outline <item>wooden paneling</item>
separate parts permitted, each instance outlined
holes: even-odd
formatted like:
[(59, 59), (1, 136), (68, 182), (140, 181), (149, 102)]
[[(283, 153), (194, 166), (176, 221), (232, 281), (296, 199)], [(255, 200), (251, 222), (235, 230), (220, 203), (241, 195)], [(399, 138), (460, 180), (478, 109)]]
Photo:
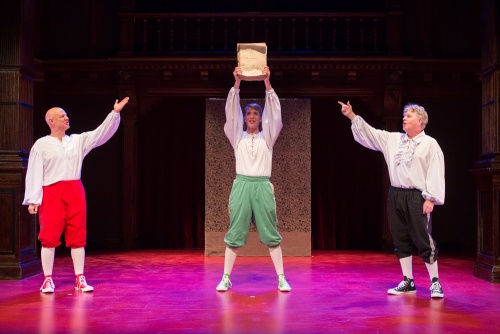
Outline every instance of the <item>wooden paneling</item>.
[(27, 154), (33, 142), (33, 127), (32, 118), (34, 94), (33, 90), (34, 64), (33, 44), (34, 28), (34, 1), (28, 0), (3, 2), (0, 17), (0, 28), (1, 32), (0, 45), (0, 89), (0, 204), (1, 208), (0, 231), (0, 279), (18, 279), (37, 274), (41, 268), (36, 249), (37, 244), (36, 235), (36, 216), (30, 216), (22, 205), (24, 190), (25, 169), (27, 164)]
[(484, 27), (482, 31), (483, 50), (481, 79), (483, 83), (482, 88), (482, 143), (481, 154), (473, 169), (475, 175), (478, 195), (477, 240), (477, 256), (473, 272), (474, 276), (496, 283), (500, 282), (500, 214), (499, 210), (500, 202), (500, 115), (499, 95), (500, 77), (498, 65), (499, 30), (500, 6), (496, 0), (482, 0), (482, 18)]

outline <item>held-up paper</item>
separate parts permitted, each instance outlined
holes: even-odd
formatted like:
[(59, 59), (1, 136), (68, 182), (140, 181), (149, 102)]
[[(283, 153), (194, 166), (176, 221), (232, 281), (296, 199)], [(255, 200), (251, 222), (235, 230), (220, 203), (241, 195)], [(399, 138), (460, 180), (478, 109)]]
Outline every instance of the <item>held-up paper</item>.
[(265, 79), (266, 75), (262, 74), (262, 70), (267, 66), (267, 48), (266, 43), (237, 43), (237, 51), (238, 65), (242, 70), (242, 74), (239, 75), (239, 79), (247, 81), (260, 81)]

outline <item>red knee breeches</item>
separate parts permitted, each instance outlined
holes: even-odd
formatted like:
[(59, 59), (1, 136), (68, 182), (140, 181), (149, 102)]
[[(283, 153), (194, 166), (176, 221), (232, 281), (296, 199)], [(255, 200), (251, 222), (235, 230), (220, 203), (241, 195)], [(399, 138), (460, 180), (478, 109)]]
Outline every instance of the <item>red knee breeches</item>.
[(85, 247), (86, 243), (86, 207), (85, 192), (81, 180), (72, 180), (70, 181), (61, 181), (48, 186), (43, 186), (43, 195), (42, 202), (39, 208), (39, 217), (40, 229), (39, 238), (43, 247), (54, 248), (61, 244), (60, 237), (64, 231), (66, 246), (73, 248)]

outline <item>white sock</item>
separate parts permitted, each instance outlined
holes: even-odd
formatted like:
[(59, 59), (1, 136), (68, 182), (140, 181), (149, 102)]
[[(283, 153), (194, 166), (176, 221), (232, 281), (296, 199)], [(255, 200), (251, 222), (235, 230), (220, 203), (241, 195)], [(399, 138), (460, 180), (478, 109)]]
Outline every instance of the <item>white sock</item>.
[(41, 250), (41, 259), (43, 271), (45, 276), (51, 276), (53, 271), (54, 262), (55, 254), (55, 248), (48, 248), (42, 247)]
[(282, 255), (282, 251), (280, 246), (278, 246), (274, 248), (269, 248), (270, 255), (272, 259), (276, 271), (278, 275), (283, 274), (284, 274), (283, 263)]
[(232, 248), (226, 247), (225, 253), (224, 270), (224, 274), (226, 274), (230, 275), (232, 271), (237, 255), (239, 248)]
[(431, 264), (425, 263), (431, 280), (432, 282), (432, 278), (437, 277), (435, 278), (439, 278), (438, 273), (438, 268), (437, 261), (435, 261)]
[(78, 275), (83, 274), (84, 270), (85, 255), (85, 251), (84, 247), (79, 247), (81, 248), (72, 248), (71, 251), (71, 255), (73, 262), (75, 275)]
[(410, 257), (401, 258), (399, 259), (403, 275), (410, 279), (413, 279), (412, 266), (412, 256), (408, 256)]

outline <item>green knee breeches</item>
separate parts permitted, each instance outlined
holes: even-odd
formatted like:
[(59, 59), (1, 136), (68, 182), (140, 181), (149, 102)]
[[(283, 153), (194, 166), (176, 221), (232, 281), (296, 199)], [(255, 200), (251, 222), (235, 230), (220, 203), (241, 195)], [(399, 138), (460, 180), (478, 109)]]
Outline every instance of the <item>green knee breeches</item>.
[(259, 236), (261, 242), (272, 248), (276, 247), (281, 244), (282, 238), (276, 229), (276, 206), (273, 188), (268, 177), (253, 177), (237, 175), (231, 190), (228, 207), (229, 211), (230, 225), (229, 229), (225, 236), (224, 240), (227, 246), (231, 248), (238, 248), (246, 245), (251, 221), (255, 223)]

